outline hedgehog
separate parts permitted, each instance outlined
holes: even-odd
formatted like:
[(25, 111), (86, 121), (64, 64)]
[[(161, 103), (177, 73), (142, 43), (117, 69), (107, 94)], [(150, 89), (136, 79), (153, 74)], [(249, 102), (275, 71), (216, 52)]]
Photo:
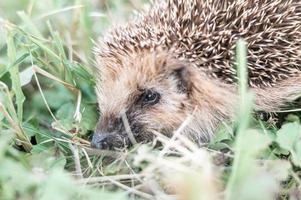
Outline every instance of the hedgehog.
[(181, 133), (199, 145), (209, 142), (222, 122), (232, 122), (237, 114), (238, 106), (238, 90), (235, 64), (235, 44), (242, 37), (247, 44), (248, 76), (249, 89), (255, 96), (254, 111), (275, 112), (296, 99), (301, 91), (301, 1), (295, 0), (155, 0), (148, 8), (140, 12), (130, 21), (124, 25), (112, 28), (97, 44), (94, 50), (96, 61), (96, 92), (101, 116), (94, 132), (91, 143), (92, 147), (100, 149), (118, 149), (130, 146), (134, 143), (151, 142), (155, 137), (155, 133), (160, 133), (170, 138), (186, 119), (190, 116), (189, 122), (181, 129)]

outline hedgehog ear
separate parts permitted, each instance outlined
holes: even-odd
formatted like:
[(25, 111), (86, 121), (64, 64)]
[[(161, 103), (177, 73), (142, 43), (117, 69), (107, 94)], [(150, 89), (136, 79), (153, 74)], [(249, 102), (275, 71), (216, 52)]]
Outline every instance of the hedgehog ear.
[(173, 72), (172, 70), (171, 74), (177, 82), (177, 86), (179, 93), (185, 93), (189, 94), (191, 90), (191, 87), (190, 74), (188, 70), (187, 66), (181, 65), (173, 69)]

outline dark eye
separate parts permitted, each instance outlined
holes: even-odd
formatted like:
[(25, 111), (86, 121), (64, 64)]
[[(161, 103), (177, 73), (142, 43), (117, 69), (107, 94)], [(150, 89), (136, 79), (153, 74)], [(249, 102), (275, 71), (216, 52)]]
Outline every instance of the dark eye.
[(153, 105), (159, 102), (160, 96), (161, 95), (157, 92), (150, 90), (146, 90), (142, 95), (142, 103), (145, 105)]

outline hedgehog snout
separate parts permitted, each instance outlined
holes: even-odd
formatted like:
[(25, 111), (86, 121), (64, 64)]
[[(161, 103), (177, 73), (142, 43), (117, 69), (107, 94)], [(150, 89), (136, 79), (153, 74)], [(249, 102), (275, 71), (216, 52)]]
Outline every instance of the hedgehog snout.
[(108, 120), (107, 118), (102, 118), (98, 123), (95, 131), (92, 138), (91, 145), (92, 148), (112, 150), (116, 148), (122, 148), (129, 145), (129, 140), (126, 134), (123, 134), (124, 130), (125, 132), (121, 119), (112, 119)]
[(92, 138), (91, 145), (92, 148), (103, 149), (108, 149), (110, 148), (109, 145), (108, 141), (109, 137), (109, 135), (107, 134), (99, 134), (95, 133)]
[(125, 147), (128, 140), (129, 139), (120, 137), (120, 135), (112, 133), (94, 133), (91, 143), (91, 147), (94, 148), (105, 150), (113, 150), (116, 148), (121, 148)]

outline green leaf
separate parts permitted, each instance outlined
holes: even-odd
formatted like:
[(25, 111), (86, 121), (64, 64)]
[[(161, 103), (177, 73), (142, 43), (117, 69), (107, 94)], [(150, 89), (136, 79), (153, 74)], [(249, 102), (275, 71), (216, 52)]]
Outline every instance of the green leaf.
[(277, 161), (269, 160), (265, 160), (259, 161), (258, 159), (259, 155), (262, 155), (262, 151), (267, 149), (271, 141), (268, 136), (258, 132), (254, 131), (246, 131), (243, 135), (243, 137), (240, 137), (236, 144), (235, 149), (235, 153), (234, 164), (232, 170), (230, 179), (226, 189), (227, 193), (227, 199), (251, 200), (272, 199), (278, 192), (280, 187), (280, 183), (287, 178), (289, 171), (290, 167), (290, 163), (286, 161), (276, 160)]
[(296, 165), (301, 166), (301, 127), (299, 123), (297, 122), (292, 122), (294, 123), (289, 123), (282, 126), (281, 128), (277, 133), (277, 137), (276, 141), (282, 148), (287, 150), (291, 152), (292, 158), (293, 161)]

